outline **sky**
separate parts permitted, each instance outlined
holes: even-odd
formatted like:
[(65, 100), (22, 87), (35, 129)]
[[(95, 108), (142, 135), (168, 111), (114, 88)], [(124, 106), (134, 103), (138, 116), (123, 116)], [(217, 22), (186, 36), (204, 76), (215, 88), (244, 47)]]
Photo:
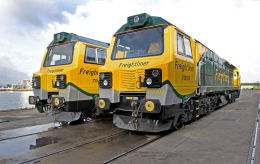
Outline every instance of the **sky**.
[[(0, 73), (4, 71), (2, 78), (11, 76), (21, 75), (25, 78), (31, 78), (33, 72), (38, 71), (40, 67), (46, 47), (52, 41), (54, 33), (65, 31), (83, 36), (110, 43), (113, 34), (127, 21), (127, 17), (133, 15), (141, 13), (147, 13), (153, 16), (160, 16), (178, 27), (194, 38), (198, 40), (208, 47), (220, 56), (236, 66), (241, 72), (241, 82), (253, 82), (260, 81), (260, 23), (259, 19), (260, 13), (260, 0), (142, 0), (72, 0), (52, 0), (48, 1), (40, 0), (0, 0)], [(5, 70), (13, 70), (13, 74), (8, 72)]]

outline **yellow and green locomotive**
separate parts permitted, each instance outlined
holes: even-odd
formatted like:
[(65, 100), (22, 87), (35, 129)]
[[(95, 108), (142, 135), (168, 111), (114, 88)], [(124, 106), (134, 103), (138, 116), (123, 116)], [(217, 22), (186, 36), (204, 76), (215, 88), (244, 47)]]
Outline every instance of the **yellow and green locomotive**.
[(145, 13), (128, 17), (127, 23), (120, 28), (113, 36), (108, 52), (107, 61), (104, 66), (99, 68), (99, 98), (96, 99), (96, 108), (101, 112), (113, 111), (113, 122), (117, 127), (130, 130), (153, 132), (158, 132), (168, 130), (172, 128), (177, 128), (182, 125), (210, 112), (217, 108), (235, 100), (240, 95), (240, 75), (237, 68), (225, 60), (221, 58), (211, 50), (169, 22), (160, 17), (150, 16)]
[(84, 37), (71, 33), (62, 32), (60, 33), (54, 34), (54, 39), (47, 48), (39, 72), (34, 73), (33, 76), (32, 84), (34, 96), (29, 97), (29, 104), (35, 104), (36, 109), (41, 113), (45, 111), (48, 112), (49, 116), (60, 122), (69, 122), (78, 120), (89, 116), (94, 107), (94, 97), (98, 95), (98, 68), (105, 64), (106, 52), (109, 44), (92, 39)]

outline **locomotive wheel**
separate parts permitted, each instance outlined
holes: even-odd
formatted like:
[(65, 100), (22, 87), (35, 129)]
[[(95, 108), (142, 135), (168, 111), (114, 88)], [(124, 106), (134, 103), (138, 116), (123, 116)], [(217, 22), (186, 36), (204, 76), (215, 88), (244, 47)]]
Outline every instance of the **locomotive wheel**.
[[(75, 125), (84, 123), (84, 119), (82, 118), (80, 118), (77, 120), (69, 122), (69, 125)], [(67, 124), (68, 124), (68, 123), (67, 122)]]
[(176, 124), (173, 125), (173, 127), (176, 131), (177, 130), (184, 128), (184, 123), (183, 125), (182, 118), (184, 116), (180, 116), (177, 121)]
[(44, 109), (42, 105), (38, 105), (40, 106), (36, 106), (37, 111), (40, 113), (44, 113)]
[(173, 126), (175, 130), (183, 129), (185, 126), (184, 124), (178, 121), (178, 122)]

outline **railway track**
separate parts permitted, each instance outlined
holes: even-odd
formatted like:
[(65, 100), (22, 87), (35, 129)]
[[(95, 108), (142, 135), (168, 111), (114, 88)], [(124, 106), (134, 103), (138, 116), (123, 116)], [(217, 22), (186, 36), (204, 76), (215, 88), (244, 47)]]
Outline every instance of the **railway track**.
[(171, 130), (169, 131), (168, 131), (155, 135), (151, 136), (149, 140), (148, 141), (138, 145), (133, 148), (118, 155), (113, 157), (112, 158), (108, 160), (103, 162), (103, 164), (108, 164), (128, 154), (145, 146), (158, 140), (168, 135), (174, 131)]

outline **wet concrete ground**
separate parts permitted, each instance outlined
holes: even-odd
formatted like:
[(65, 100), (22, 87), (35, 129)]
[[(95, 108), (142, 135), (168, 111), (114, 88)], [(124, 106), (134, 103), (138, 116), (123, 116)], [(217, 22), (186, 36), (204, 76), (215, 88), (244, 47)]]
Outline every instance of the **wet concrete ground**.
[[(46, 117), (41, 114), (39, 114), (32, 110), (28, 111), (17, 111), (16, 114), (12, 112), (5, 112), (6, 116), (0, 113), (0, 117), (9, 121), (7, 122), (0, 123), (0, 163), (36, 163), (71, 163), (71, 161), (75, 161), (77, 163), (87, 163), (84, 161), (88, 161), (91, 163), (100, 163), (104, 160), (111, 158), (116, 155), (149, 140), (151, 137), (141, 134), (132, 134), (126, 131), (116, 128), (112, 123), (112, 119), (99, 120), (101, 119), (91, 120), (82, 124), (61, 126), (59, 123), (54, 123)], [(60, 158), (61, 153), (63, 157)]]
[[(34, 110), (0, 112), (0, 164), (11, 163), (102, 163), (116, 156), (151, 140), (158, 135), (139, 133), (131, 133), (117, 128), (112, 124), (112, 120), (93, 120), (83, 124), (62, 126), (58, 123), (54, 123), (43, 114), (41, 114)], [(188, 125), (183, 130), (175, 131), (160, 139), (128, 154), (110, 163), (204, 163), (247, 163), (254, 129), (260, 92), (245, 91), (236, 102), (228, 105), (193, 123)], [(257, 149), (257, 157), (260, 157), (259, 149)]]
[[(228, 105), (193, 123), (188, 125), (183, 129), (170, 134), (159, 140), (148, 145), (110, 163), (139, 163), (141, 160), (143, 164), (163, 164), (168, 163), (175, 164), (189, 164), (193, 163), (200, 164), (244, 164), (248, 162), (249, 153), (252, 140), (252, 137), (255, 125), (257, 109), (258, 109), (259, 99), (260, 92), (256, 93), (257, 92), (245, 91), (236, 102)], [(258, 150), (257, 154), (257, 158), (259, 158), (260, 154)], [(255, 161), (255, 164), (258, 164), (259, 161)]]

